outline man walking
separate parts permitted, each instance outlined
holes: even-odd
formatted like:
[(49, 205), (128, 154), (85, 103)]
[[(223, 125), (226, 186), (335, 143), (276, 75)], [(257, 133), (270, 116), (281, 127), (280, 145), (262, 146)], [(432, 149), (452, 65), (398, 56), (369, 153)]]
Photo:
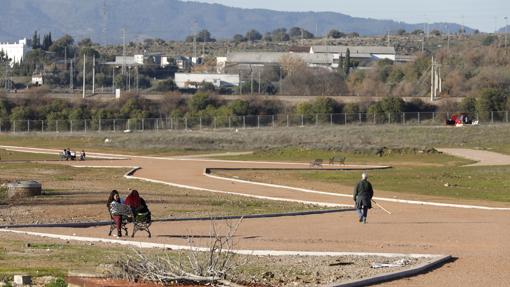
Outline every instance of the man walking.
[(365, 171), (362, 175), (362, 180), (358, 182), (354, 190), (353, 197), (354, 202), (355, 200), (355, 206), (357, 214), (359, 218), (359, 222), (366, 223), (367, 213), (368, 215), (368, 209), (372, 208), (371, 202), (373, 195), (373, 189), (371, 184), (368, 180), (368, 175)]

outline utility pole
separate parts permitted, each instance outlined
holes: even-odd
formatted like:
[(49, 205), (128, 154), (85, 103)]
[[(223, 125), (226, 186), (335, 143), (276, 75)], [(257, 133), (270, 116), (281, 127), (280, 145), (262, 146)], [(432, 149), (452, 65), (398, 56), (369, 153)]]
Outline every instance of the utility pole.
[(74, 76), (73, 78), (74, 70), (74, 59), (75, 58), (71, 59), (70, 68), (70, 87), (72, 93), (74, 89)]
[(83, 87), (82, 92), (83, 90), (82, 98), (85, 98), (86, 82), (86, 56), (84, 53), (83, 70), (83, 76), (82, 74), (83, 82)]
[(431, 71), (431, 100), (432, 102), (436, 100), (438, 96), (438, 91), (440, 95), (442, 91), (442, 85), (441, 72), (440, 65), (436, 63), (436, 62), (433, 56), (432, 58)]
[(447, 38), (447, 55), (449, 55), (450, 45), (450, 36), (448, 24), (446, 24)]
[(96, 68), (95, 53), (93, 56), (93, 66), (92, 83), (92, 93), (94, 96), (95, 92), (95, 66)]
[(388, 30), (387, 35), (387, 47), (390, 47), (390, 33)]
[(115, 64), (112, 69), (112, 91), (115, 96), (116, 91), (115, 90)]
[(193, 40), (193, 58), (195, 58), (196, 60), (197, 54), (197, 49), (196, 44), (197, 38), (196, 29), (197, 23), (195, 19), (192, 26)]
[(508, 28), (508, 17), (506, 16), (504, 17), (505, 21), (505, 55), (507, 52), (507, 44)]
[(123, 35), (123, 51), (122, 68), (122, 75), (125, 75), (126, 71), (126, 29), (124, 28), (122, 29)]

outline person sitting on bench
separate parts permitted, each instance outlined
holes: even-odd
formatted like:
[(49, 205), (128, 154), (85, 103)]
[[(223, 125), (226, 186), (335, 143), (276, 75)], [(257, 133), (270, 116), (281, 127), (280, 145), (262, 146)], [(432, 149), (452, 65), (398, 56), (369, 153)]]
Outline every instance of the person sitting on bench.
[(119, 194), (117, 190), (112, 190), (108, 199), (107, 206), (109, 210), (112, 219), (115, 223), (118, 237), (122, 237), (122, 231), (121, 233), (123, 217), (132, 217), (132, 213), (131, 208), (127, 205), (122, 203)]
[(150, 212), (147, 205), (145, 201), (141, 196), (140, 198), (138, 191), (133, 189), (126, 199), (124, 203), (130, 207), (134, 215), (141, 213), (149, 213), (149, 217), (150, 216)]

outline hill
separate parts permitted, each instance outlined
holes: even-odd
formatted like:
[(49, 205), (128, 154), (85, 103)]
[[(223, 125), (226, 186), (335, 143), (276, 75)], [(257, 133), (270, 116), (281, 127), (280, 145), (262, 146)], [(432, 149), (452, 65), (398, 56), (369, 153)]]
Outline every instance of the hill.
[[(99, 43), (120, 43), (122, 39), (121, 29), (126, 28), (128, 40), (138, 40), (146, 38), (161, 38), (167, 40), (181, 40), (192, 33), (194, 25), (197, 30), (208, 29), (214, 38), (227, 39), (238, 33), (243, 35), (252, 28), (262, 32), (271, 31), (281, 27), (290, 28), (295, 26), (304, 28), (319, 35), (323, 35), (333, 28), (345, 32), (356, 32), (362, 35), (381, 35), (401, 29), (411, 31), (424, 28), (424, 24), (411, 24), (389, 20), (382, 20), (352, 17), (344, 14), (327, 12), (283, 12), (260, 9), (244, 9), (229, 7), (223, 5), (173, 0), (153, 0), (149, 1), (129, 0), (89, 0), (85, 1), (63, 0), (0, 0), (0, 40), (15, 40), (25, 37), (30, 37), (36, 29), (41, 33), (51, 32), (55, 37), (67, 33), (78, 39), (89, 37)], [(446, 23), (430, 24), (430, 29), (444, 30)], [(462, 26), (449, 23), (449, 31), (458, 31)]]

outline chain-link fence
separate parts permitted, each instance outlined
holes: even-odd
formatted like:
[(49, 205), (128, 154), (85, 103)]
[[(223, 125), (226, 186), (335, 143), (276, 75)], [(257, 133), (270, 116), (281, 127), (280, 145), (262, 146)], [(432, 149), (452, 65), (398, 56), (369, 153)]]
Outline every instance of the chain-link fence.
[[(46, 120), (0, 120), (0, 132), (9, 132), (13, 133), (28, 132), (124, 132), (128, 131), (133, 132), (168, 130), (207, 130), (263, 128), (291, 128), (295, 127), (353, 125), (382, 125), (386, 124), (403, 125), (445, 125), (447, 120), (456, 113), (422, 112), (408, 112), (404, 113), (382, 113), (378, 114), (360, 113), (314, 114), (302, 115), (296, 114), (262, 115), (210, 117), (155, 118), (127, 119)], [(481, 116), (473, 115), (469, 118), (476, 124), (496, 124), (509, 122), (509, 111), (489, 112)]]

